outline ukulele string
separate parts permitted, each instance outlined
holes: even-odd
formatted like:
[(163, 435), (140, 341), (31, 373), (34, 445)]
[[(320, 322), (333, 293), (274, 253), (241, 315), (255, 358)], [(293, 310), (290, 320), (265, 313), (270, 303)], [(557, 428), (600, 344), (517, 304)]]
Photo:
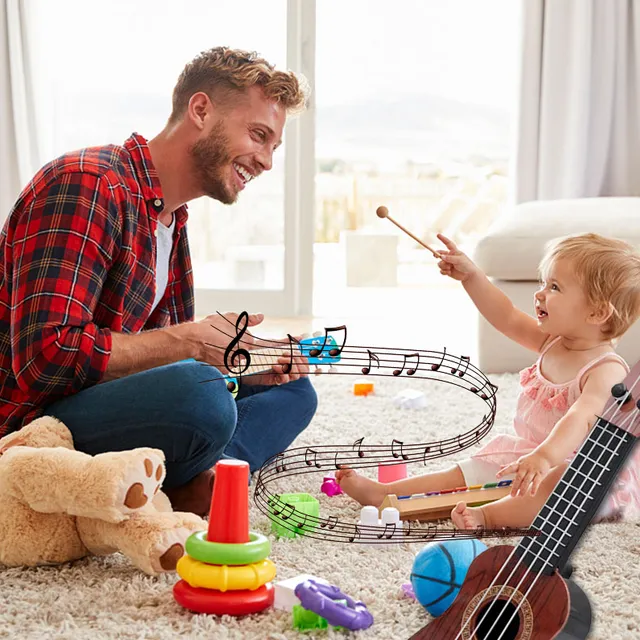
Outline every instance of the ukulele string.
[[(509, 625), (513, 619), (517, 614), (523, 603), (543, 573), (540, 571), (536, 575), (521, 600), (517, 605), (515, 609), (497, 640), (501, 640)], [(585, 495), (577, 509), (583, 509), (584, 506), (591, 498), (590, 494), (582, 490), (588, 480), (593, 478), (585, 477), (577, 491)], [(550, 550), (551, 554), (555, 554), (560, 545), (563, 544), (562, 539), (564, 535), (563, 533), (557, 541), (551, 534), (560, 528), (556, 523), (549, 534), (550, 539), (556, 540), (555, 546)], [(577, 506), (567, 500), (568, 503), (560, 518), (571, 520), (566, 514), (572, 506)], [(621, 423), (620, 428), (624, 428), (624, 426), (628, 421), (633, 422), (635, 415), (635, 410)], [(602, 468), (598, 476), (593, 482), (597, 485), (604, 472), (609, 469), (601, 464)], [(541, 546), (533, 561), (534, 562), (539, 559), (542, 552), (549, 551), (545, 546)], [(617, 455), (618, 450), (625, 440), (618, 438), (618, 443), (613, 450), (613, 456)], [(514, 589), (514, 593), (518, 591), (523, 582), (527, 578), (526, 572)], [(604, 446), (597, 460), (591, 462), (599, 464), (606, 448)], [(610, 434), (603, 430), (601, 434), (611, 436), (606, 445), (611, 445), (611, 439), (616, 435)], [(494, 622), (489, 632), (491, 631), (503, 613), (501, 612)], [(507, 602), (511, 602), (511, 596)]]
[[(494, 604), (496, 604), (505, 587), (520, 565), (524, 561), (522, 556), (516, 563), (511, 572), (504, 582), (499, 591), (495, 596), (492, 603), (491, 603), (478, 623), (478, 626), (472, 631), (471, 638), (477, 632), (478, 628), (486, 618)], [(513, 550), (498, 572), (489, 586), (485, 591), (488, 592), (495, 584), (502, 572), (506, 567), (517, 551), (517, 546)], [(472, 620), (474, 616), (485, 601), (484, 596), (474, 609), (461, 629), (455, 640), (459, 640), (463, 631)], [(614, 419), (619, 411), (621, 411), (621, 404), (616, 404), (615, 409), (610, 418), (606, 418), (607, 411), (604, 412), (603, 418), (609, 421)], [(568, 485), (563, 488), (563, 493), (560, 495), (561, 499), (565, 495)], [(577, 470), (579, 472), (582, 468), (584, 461), (583, 460)], [(492, 630), (500, 616), (499, 614), (491, 628)], [(571, 501), (566, 501), (569, 503), (567, 509), (573, 506)], [(640, 379), (640, 376), (634, 383), (632, 390)], [(506, 602), (510, 602), (514, 594), (512, 594)], [(549, 516), (547, 516), (543, 522), (547, 522)], [(610, 413), (611, 407), (608, 410)], [(517, 611), (521, 605), (519, 605)], [(566, 509), (564, 515), (566, 514)]]

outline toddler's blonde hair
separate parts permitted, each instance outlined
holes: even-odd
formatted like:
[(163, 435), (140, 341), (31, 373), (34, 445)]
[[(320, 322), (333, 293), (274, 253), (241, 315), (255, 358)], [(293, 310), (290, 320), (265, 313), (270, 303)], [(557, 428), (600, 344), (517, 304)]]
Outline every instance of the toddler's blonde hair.
[(539, 273), (543, 278), (558, 260), (565, 260), (570, 262), (591, 306), (597, 308), (602, 305), (609, 305), (613, 312), (602, 329), (604, 338), (612, 340), (623, 335), (640, 315), (640, 256), (633, 246), (624, 241), (605, 237), (592, 233), (556, 239), (549, 247), (539, 266)]

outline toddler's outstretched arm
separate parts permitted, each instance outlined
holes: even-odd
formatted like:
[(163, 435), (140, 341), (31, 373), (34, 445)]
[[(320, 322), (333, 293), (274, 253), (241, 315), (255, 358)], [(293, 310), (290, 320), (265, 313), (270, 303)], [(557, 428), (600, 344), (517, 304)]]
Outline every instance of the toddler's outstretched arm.
[(468, 256), (458, 249), (455, 243), (440, 233), (437, 238), (447, 247), (447, 251), (440, 251), (441, 259), (438, 265), (442, 274), (460, 281), (480, 313), (500, 332), (530, 350), (539, 352), (549, 336), (540, 329), (536, 320), (531, 316), (516, 308), (511, 301), (500, 289), (490, 282), (486, 276)]

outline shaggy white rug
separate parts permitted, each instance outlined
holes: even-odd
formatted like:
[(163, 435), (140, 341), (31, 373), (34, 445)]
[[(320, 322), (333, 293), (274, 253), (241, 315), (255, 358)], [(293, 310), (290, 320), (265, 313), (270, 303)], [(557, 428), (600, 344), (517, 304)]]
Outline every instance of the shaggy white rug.
[[(136, 570), (120, 555), (87, 559), (59, 567), (31, 569), (7, 569), (0, 571), (0, 637), (22, 638), (125, 639), (155, 638), (277, 639), (300, 638), (300, 634), (291, 628), (291, 614), (273, 610), (245, 618), (218, 618), (193, 614), (180, 608), (172, 598), (171, 588), (177, 576), (149, 577)], [(388, 443), (393, 437), (411, 443), (462, 432), (480, 421), (484, 404), (470, 394), (445, 384), (395, 379), (377, 379), (375, 396), (355, 397), (351, 392), (353, 378), (346, 376), (328, 376), (314, 379), (320, 400), (318, 415), (296, 445), (351, 443), (364, 435), (366, 443)], [(430, 620), (420, 605), (402, 595), (401, 585), (408, 581), (414, 555), (421, 547), (417, 544), (388, 547), (335, 544), (307, 538), (292, 539), (273, 540), (272, 559), (278, 567), (278, 580), (304, 573), (316, 574), (341, 587), (344, 592), (365, 602), (375, 619), (373, 627), (358, 634), (363, 638), (406, 639)], [(589, 595), (594, 611), (593, 640), (640, 638), (640, 609), (637, 605), (640, 588), (640, 544), (637, 523), (596, 525), (589, 530), (573, 557), (575, 579)], [(319, 493), (323, 470), (281, 482), (276, 491), (308, 491), (320, 499), (322, 515), (337, 514), (341, 520), (357, 521), (358, 509), (345, 495), (331, 498)], [(499, 386), (498, 415), (494, 432), (507, 429), (511, 420), (517, 391), (516, 375), (491, 376)], [(398, 409), (391, 400), (398, 391), (410, 387), (427, 392), (429, 407), (422, 410)], [(268, 519), (251, 506), (251, 529), (265, 533), (271, 528)], [(306, 637), (342, 638), (345, 634), (326, 630)], [(432, 462), (428, 470), (449, 466), (454, 457)], [(425, 470), (420, 464), (409, 470), (415, 474)]]

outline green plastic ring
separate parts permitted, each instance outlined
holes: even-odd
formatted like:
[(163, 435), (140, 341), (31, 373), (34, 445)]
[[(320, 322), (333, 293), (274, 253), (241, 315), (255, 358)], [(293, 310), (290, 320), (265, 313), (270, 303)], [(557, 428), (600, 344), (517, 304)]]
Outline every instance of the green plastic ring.
[(194, 559), (207, 564), (226, 565), (243, 565), (259, 562), (267, 558), (271, 551), (270, 541), (264, 535), (249, 531), (249, 543), (223, 543), (211, 542), (206, 539), (207, 531), (201, 531), (193, 534), (186, 541), (186, 553)]

